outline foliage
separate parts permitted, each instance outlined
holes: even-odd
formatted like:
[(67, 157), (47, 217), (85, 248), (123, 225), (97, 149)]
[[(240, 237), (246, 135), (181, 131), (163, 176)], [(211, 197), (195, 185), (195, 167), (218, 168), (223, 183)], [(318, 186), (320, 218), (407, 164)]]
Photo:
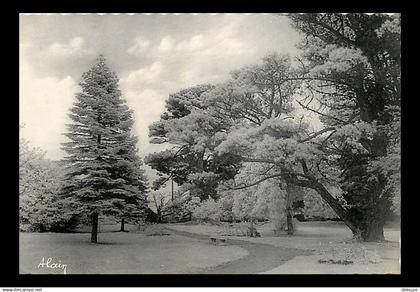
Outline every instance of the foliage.
[(388, 178), (387, 181), (384, 192), (391, 191), (394, 195), (392, 198), (392, 209), (395, 214), (400, 215), (401, 213), (401, 113), (401, 109), (397, 107), (388, 107), (388, 111), (392, 114), (393, 118), (391, 124), (387, 127), (387, 131), (389, 134), (389, 144), (387, 148), (387, 155), (379, 158), (370, 162), (370, 164), (368, 168), (369, 172), (373, 174), (371, 178), (373, 180), (377, 179), (374, 174), (379, 173)]
[[(243, 191), (234, 196), (232, 212), (242, 219), (257, 215), (252, 213), (259, 197), (250, 189), (269, 180), (275, 181), (274, 185), (284, 184), (288, 187), (301, 187), (311, 189), (318, 193), (322, 198), (353, 232), (355, 237), (365, 240), (383, 240), (383, 224), (390, 213), (392, 200), (398, 198), (400, 161), (399, 153), (400, 69), (400, 39), (399, 16), (355, 14), (292, 14), (291, 18), (294, 26), (305, 35), (300, 46), (303, 52), (297, 63), (292, 63), (289, 57), (280, 55), (269, 55), (258, 64), (244, 67), (232, 73), (228, 81), (215, 86), (197, 87), (178, 93), (176, 101), (166, 106), (169, 110), (156, 125), (151, 127), (151, 134), (177, 146), (166, 157), (168, 163), (178, 162), (164, 170), (167, 175), (179, 176), (178, 171), (185, 174), (181, 183), (194, 184), (194, 180), (209, 187), (204, 194), (217, 187), (216, 181), (230, 184), (230, 188)], [(299, 110), (317, 115), (320, 122), (316, 127), (295, 108), (293, 104), (301, 106)], [(223, 157), (227, 162), (216, 170), (212, 161), (223, 161)], [(248, 163), (254, 164), (254, 169), (247, 173)], [(221, 176), (221, 170), (229, 175)], [(185, 91), (194, 93), (185, 96)], [(332, 193), (331, 188), (339, 190)]]
[[(211, 116), (214, 112), (231, 118), (235, 121), (215, 148), (218, 155), (235, 154), (243, 164), (247, 162), (262, 166), (262, 170), (257, 172), (252, 181), (235, 183), (235, 188), (252, 187), (274, 178), (286, 184), (313, 189), (321, 196), (353, 232), (355, 236), (364, 240), (383, 240), (383, 225), (389, 213), (392, 198), (396, 197), (395, 187), (398, 183), (398, 171), (391, 171), (387, 164), (391, 161), (397, 162), (395, 169), (399, 170), (398, 148), (391, 138), (396, 131), (392, 126), (397, 124), (389, 108), (400, 109), (400, 62), (398, 29), (394, 29), (399, 21), (385, 15), (342, 14), (296, 14), (291, 17), (296, 27), (306, 35), (301, 47), (303, 52), (299, 70), (282, 67), (282, 81), (273, 82), (273, 78), (264, 77), (265, 83), (260, 81), (255, 83), (270, 86), (296, 81), (291, 91), (279, 89), (280, 93), (284, 92), (287, 100), (297, 93), (296, 101), (303, 110), (317, 114), (322, 124), (316, 130), (292, 110), (276, 111), (276, 94), (272, 95), (274, 102), (270, 102), (270, 96), (258, 91), (252, 81), (238, 82), (237, 74), (213, 95), (211, 106), (215, 108), (207, 111)], [(340, 192), (330, 192), (330, 186), (338, 188)], [(246, 214), (249, 209), (239, 210)], [(252, 201), (254, 195), (246, 199)]]
[(200, 198), (192, 196), (189, 192), (184, 193), (176, 194), (174, 201), (168, 201), (162, 211), (162, 217), (165, 222), (183, 222), (188, 221), (192, 219), (192, 215), (194, 211), (200, 203)]
[(286, 230), (286, 207), (287, 209), (286, 192), (285, 187), (279, 184), (278, 180), (266, 180), (256, 189), (257, 201), (253, 210), (251, 214), (259, 214), (264, 215), (270, 219), (273, 224), (276, 231)]
[[(399, 131), (395, 130), (395, 112), (399, 112), (401, 95), (400, 82), (400, 40), (399, 15), (390, 16), (382, 14), (367, 15), (363, 14), (305, 14), (291, 16), (296, 27), (307, 36), (302, 44), (305, 70), (307, 96), (302, 102), (305, 108), (320, 113), (324, 124), (333, 130), (328, 138), (329, 150), (325, 151), (329, 158), (329, 165), (335, 165), (340, 171), (338, 182), (342, 190), (343, 199), (347, 202), (348, 210), (339, 215), (354, 223), (350, 227), (355, 234), (366, 240), (383, 239), (383, 225), (390, 212), (391, 203), (398, 195), (398, 183), (392, 183), (399, 169), (400, 159), (392, 137), (400, 139)], [(321, 110), (316, 110), (311, 102), (314, 94)], [(393, 161), (394, 166), (390, 167), (389, 161)]]
[(317, 252), (319, 259), (319, 263), (332, 264), (367, 264), (372, 263), (376, 264), (383, 261), (377, 252), (368, 249), (362, 245), (336, 245), (330, 246), (323, 247)]
[(193, 218), (198, 220), (201, 221), (221, 221), (222, 217), (222, 212), (223, 212), (221, 200), (216, 202), (213, 198), (209, 198), (206, 200), (202, 201), (198, 207), (194, 209), (193, 214)]
[(219, 176), (212, 172), (202, 172), (200, 173), (193, 173), (188, 176), (188, 183), (184, 184), (184, 189), (188, 189), (194, 196), (198, 197), (202, 200), (209, 198), (215, 199), (219, 198), (216, 190), (218, 183)]
[(19, 218), (21, 231), (69, 231), (77, 225), (79, 217), (72, 213), (69, 213), (66, 204), (60, 200), (58, 195), (62, 180), (63, 174), (63, 169), (58, 163), (48, 160), (43, 157), (44, 153), (39, 150), (30, 147), (27, 140), (21, 138), (19, 152)]
[(309, 189), (305, 191), (304, 198), (304, 208), (303, 213), (306, 219), (333, 219), (338, 218), (337, 214), (334, 211), (325, 201), (323, 201), (319, 194), (312, 190)]
[(147, 157), (145, 161), (153, 168), (170, 176), (180, 185), (187, 183), (191, 185), (191, 191), (202, 199), (209, 197), (216, 199), (217, 194), (216, 190), (218, 181), (232, 179), (240, 167), (240, 161), (234, 154), (218, 152), (214, 150), (226, 136), (226, 132), (233, 126), (244, 122), (258, 124), (271, 117), (277, 117), (292, 110), (291, 101), (291, 96), (298, 83), (286, 79), (291, 75), (297, 74), (291, 67), (290, 58), (284, 55), (272, 54), (263, 59), (261, 64), (244, 67), (233, 72), (231, 80), (218, 86), (202, 85), (183, 90), (170, 96), (166, 104), (167, 111), (161, 116), (161, 120), (150, 126), (150, 134), (153, 143), (161, 143), (166, 142), (176, 145), (174, 149), (152, 154)]
[(166, 175), (155, 182), (154, 188), (157, 189), (171, 178), (179, 185), (186, 184), (193, 196), (198, 196), (203, 200), (209, 197), (216, 198), (216, 189), (218, 179), (232, 176), (236, 173), (235, 160), (229, 155), (218, 156), (214, 154), (214, 147), (220, 138), (218, 134), (220, 130), (225, 129), (227, 124), (226, 119), (221, 119), (207, 114), (208, 107), (203, 96), (215, 87), (208, 85), (200, 85), (179, 92), (170, 96), (166, 103), (167, 111), (162, 114), (160, 121), (156, 122), (149, 127), (149, 134), (152, 138), (151, 143), (168, 143), (174, 145), (172, 149), (150, 154), (145, 158), (145, 162), (160, 173)]
[(63, 161), (66, 165), (65, 183), (62, 189), (62, 195), (73, 203), (77, 210), (89, 214), (94, 212), (122, 217), (140, 218), (146, 209), (146, 179), (141, 168), (142, 163), (136, 152), (137, 138), (130, 133), (133, 123), (132, 112), (128, 107), (118, 88), (118, 77), (106, 66), (104, 57), (100, 56), (90, 70), (83, 74), (80, 85), (81, 90), (76, 96), (76, 101), (70, 111), (69, 115), (72, 121), (66, 134), (70, 141), (62, 144), (68, 155)]

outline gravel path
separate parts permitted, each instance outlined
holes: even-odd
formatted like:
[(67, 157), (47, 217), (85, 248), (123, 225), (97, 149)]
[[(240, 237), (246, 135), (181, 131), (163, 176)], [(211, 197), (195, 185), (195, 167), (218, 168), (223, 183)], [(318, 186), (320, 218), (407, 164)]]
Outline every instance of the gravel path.
[[(227, 243), (231, 245), (235, 245), (245, 249), (248, 251), (249, 255), (243, 258), (217, 266), (212, 268), (204, 269), (194, 272), (200, 274), (252, 274), (265, 272), (277, 267), (298, 255), (310, 255), (309, 251), (299, 249), (279, 247), (275, 247), (270, 245), (250, 242), (241, 240), (231, 239), (227, 238)], [(169, 227), (165, 227), (173, 233), (184, 236), (209, 242), (210, 236), (199, 234), (176, 230)]]

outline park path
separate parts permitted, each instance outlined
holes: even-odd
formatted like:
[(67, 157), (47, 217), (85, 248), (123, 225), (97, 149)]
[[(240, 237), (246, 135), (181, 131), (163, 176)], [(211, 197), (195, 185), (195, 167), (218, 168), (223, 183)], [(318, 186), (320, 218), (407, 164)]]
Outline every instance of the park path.
[[(243, 258), (214, 267), (201, 270), (194, 272), (198, 274), (253, 274), (268, 271), (277, 267), (298, 255), (309, 255), (311, 252), (299, 249), (280, 247), (275, 247), (271, 245), (259, 243), (254, 243), (242, 240), (232, 239), (228, 239), (228, 244), (238, 246), (248, 251), (249, 255)], [(166, 229), (175, 234), (209, 242), (211, 236), (200, 234), (177, 230), (170, 227), (165, 227)]]

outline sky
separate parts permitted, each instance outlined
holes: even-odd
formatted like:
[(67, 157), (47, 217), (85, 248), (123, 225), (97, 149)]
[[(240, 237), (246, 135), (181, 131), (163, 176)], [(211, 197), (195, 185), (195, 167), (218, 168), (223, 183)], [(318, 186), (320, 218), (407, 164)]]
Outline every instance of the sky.
[(165, 101), (170, 94), (197, 84), (222, 82), (228, 78), (230, 72), (245, 65), (257, 63), (270, 52), (286, 53), (293, 56), (297, 54), (296, 46), (300, 36), (291, 26), (287, 17), (273, 14), (220, 14), (216, 15), (204, 14), (195, 15), (187, 14), (155, 14), (115, 15), (20, 15), (20, 123), (25, 125), (21, 132), (21, 136), (27, 139), (33, 147), (38, 147), (46, 151), (46, 159), (61, 159), (65, 154), (60, 148), (60, 143), (64, 142), (65, 124), (70, 122), (67, 114), (74, 101), (82, 73), (88, 70), (100, 53), (104, 54), (111, 69), (115, 71), (120, 79), (120, 88), (130, 108), (134, 110), (135, 123), (133, 130), (139, 139), (138, 148), (141, 156), (160, 150), (162, 146), (149, 144), (148, 126), (159, 118), (165, 107)]

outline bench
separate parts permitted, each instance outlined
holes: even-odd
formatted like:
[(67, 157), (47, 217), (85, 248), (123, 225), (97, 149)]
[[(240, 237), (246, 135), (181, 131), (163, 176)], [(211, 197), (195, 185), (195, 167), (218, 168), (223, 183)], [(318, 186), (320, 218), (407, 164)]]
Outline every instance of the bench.
[(222, 245), (226, 244), (227, 240), (226, 238), (216, 237), (210, 237), (210, 242), (215, 245)]

